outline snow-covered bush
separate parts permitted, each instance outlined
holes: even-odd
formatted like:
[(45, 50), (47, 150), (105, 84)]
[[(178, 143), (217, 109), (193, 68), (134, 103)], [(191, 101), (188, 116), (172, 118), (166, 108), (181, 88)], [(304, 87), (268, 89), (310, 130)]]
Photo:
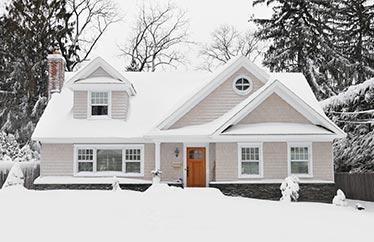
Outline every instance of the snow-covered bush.
[(297, 201), (299, 195), (298, 193), (300, 188), (299, 187), (299, 179), (295, 176), (290, 176), (286, 178), (285, 178), (280, 187), (281, 192), (282, 194), (281, 201), (289, 202), (293, 201)]
[(122, 190), (120, 186), (120, 183), (118, 178), (116, 177), (113, 178), (112, 189), (113, 191), (117, 191)]
[(346, 197), (343, 191), (339, 189), (338, 188), (337, 193), (334, 197), (332, 203), (337, 206), (345, 206), (347, 205), (346, 198)]
[(24, 176), (20, 166), (19, 163), (15, 162), (12, 167), (8, 174), (7, 178), (2, 187), (3, 189), (6, 188), (10, 187), (15, 186), (23, 187), (24, 183)]
[(30, 148), (29, 144), (25, 145), (21, 148), (16, 139), (14, 135), (10, 134), (6, 134), (5, 132), (0, 132), (0, 160), (6, 161), (10, 161), (19, 162), (28, 161), (39, 158), (39, 153), (35, 151)]
[(157, 169), (157, 170), (152, 171), (153, 176), (152, 183), (155, 184), (159, 184), (161, 180), (161, 176), (162, 172), (161, 171)]

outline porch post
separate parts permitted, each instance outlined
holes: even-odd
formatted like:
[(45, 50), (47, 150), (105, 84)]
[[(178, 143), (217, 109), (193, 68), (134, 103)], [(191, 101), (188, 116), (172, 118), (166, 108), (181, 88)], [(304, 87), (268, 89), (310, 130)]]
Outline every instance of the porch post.
[(160, 171), (160, 142), (158, 141), (156, 142), (155, 143), (155, 171)]

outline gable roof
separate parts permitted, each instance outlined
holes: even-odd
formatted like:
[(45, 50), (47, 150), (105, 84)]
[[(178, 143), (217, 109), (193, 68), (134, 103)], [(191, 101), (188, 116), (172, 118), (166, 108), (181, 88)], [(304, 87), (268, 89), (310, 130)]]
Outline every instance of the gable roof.
[(265, 84), (268, 80), (270, 75), (243, 56), (239, 56), (230, 60), (224, 65), (215, 71), (211, 77), (207, 80), (205, 86), (192, 95), (190, 98), (180, 105), (168, 115), (166, 119), (161, 122), (158, 126), (158, 128), (163, 129), (169, 128), (184, 115), (189, 111), (196, 105), (206, 97), (226, 80), (230, 76), (243, 67), (247, 69), (250, 72), (257, 78)]
[(123, 75), (102, 58), (100, 57), (96, 57), (91, 61), (81, 68), (75, 73), (68, 77), (70, 78), (65, 81), (64, 85), (69, 87), (74, 88), (74, 84), (95, 84), (93, 85), (102, 84), (122, 84), (126, 86), (129, 91), (129, 95), (135, 95), (136, 91), (130, 81)]

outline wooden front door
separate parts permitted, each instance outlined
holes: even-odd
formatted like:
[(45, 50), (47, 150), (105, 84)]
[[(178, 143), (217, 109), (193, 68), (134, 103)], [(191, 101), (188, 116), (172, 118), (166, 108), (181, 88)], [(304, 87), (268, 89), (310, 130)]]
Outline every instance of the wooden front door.
[(190, 187), (204, 187), (206, 186), (205, 175), (206, 174), (205, 167), (206, 158), (205, 157), (206, 152), (204, 147), (190, 147), (188, 148), (187, 149), (187, 186)]

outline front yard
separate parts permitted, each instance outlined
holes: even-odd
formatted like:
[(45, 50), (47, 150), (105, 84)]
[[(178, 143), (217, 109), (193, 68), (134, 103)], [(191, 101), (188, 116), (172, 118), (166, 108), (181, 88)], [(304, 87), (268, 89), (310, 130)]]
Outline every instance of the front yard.
[(216, 189), (183, 189), (158, 185), (143, 193), (130, 191), (25, 191), (16, 189), (6, 190), (0, 190), (0, 241), (36, 241), (40, 242), (61, 241), (65, 242), (82, 241), (103, 241), (107, 242), (118, 241), (260, 241), (340, 241), (373, 241), (374, 210), (370, 208), (364, 211), (358, 211), (351, 207), (337, 207), (331, 204), (309, 203), (302, 202), (294, 203), (288, 203), (242, 198), (225, 197)]

